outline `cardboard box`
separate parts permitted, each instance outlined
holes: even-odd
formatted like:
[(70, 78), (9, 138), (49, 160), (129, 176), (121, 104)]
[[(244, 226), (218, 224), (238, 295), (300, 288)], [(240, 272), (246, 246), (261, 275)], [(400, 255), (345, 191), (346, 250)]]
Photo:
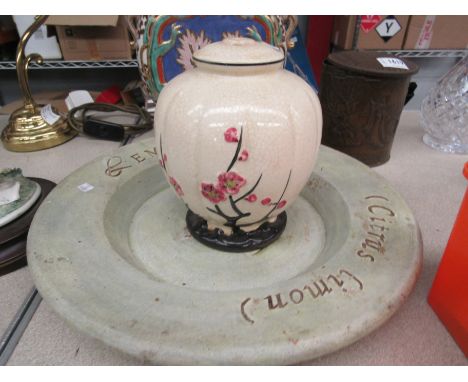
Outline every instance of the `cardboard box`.
[(45, 25), (76, 26), (116, 26), (119, 20), (119, 15), (75, 15), (71, 16), (65, 15), (53, 15), (48, 17)]
[[(377, 16), (361, 16), (361, 24), (356, 34), (357, 43), (356, 48), (361, 49), (397, 50), (402, 48), (409, 19), (409, 16), (375, 15)], [(332, 42), (334, 46), (343, 49), (352, 49), (356, 23), (358, 16), (335, 16), (334, 25), (332, 35)]]
[(468, 16), (411, 16), (407, 30), (406, 39), (404, 45), (404, 49), (464, 49), (468, 47)]
[(128, 59), (132, 58), (129, 35), (126, 23), (123, 17), (115, 16), (51, 16), (46, 23), (49, 25), (56, 25), (57, 33), (64, 60), (105, 60)]

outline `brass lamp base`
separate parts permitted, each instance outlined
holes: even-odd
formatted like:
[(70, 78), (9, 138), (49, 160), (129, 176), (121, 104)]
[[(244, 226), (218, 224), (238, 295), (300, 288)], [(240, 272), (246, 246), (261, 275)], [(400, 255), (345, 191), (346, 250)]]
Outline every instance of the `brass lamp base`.
[(4, 146), (7, 150), (19, 152), (27, 152), (40, 150), (50, 148), (62, 144), (76, 136), (77, 132), (70, 127), (62, 117), (52, 125), (48, 124), (43, 118), (40, 113), (41, 105), (27, 105), (15, 111), (11, 115), (7, 127), (2, 131), (1, 138)]
[(16, 55), (16, 67), (20, 88), (23, 95), (24, 106), (14, 111), (11, 115), (7, 127), (2, 131), (1, 138), (3, 144), (7, 150), (21, 152), (27, 152), (45, 149), (56, 146), (65, 142), (77, 135), (76, 131), (72, 129), (62, 117), (52, 124), (47, 123), (41, 115), (41, 105), (37, 105), (34, 101), (31, 94), (28, 82), (28, 67), (30, 62), (43, 63), (43, 58), (38, 54), (32, 54), (25, 56), (24, 49), (29, 39), (32, 35), (46, 20), (49, 16), (36, 16), (34, 22), (25, 32), (19, 42)]

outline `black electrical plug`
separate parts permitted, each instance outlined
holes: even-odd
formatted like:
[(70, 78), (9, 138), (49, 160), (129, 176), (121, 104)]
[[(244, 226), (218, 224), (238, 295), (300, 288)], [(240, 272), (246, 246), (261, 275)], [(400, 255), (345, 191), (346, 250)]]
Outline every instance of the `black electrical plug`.
[(83, 127), (83, 132), (87, 134), (96, 138), (101, 139), (115, 141), (121, 141), (124, 139), (125, 131), (123, 126), (115, 123), (94, 119), (92, 117), (88, 117), (84, 122)]

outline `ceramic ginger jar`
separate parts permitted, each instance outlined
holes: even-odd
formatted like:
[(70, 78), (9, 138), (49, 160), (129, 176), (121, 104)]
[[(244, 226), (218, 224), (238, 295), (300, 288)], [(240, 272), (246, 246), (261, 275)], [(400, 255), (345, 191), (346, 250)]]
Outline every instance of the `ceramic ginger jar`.
[(276, 240), (283, 231), (286, 223), (286, 210), (295, 200), (311, 175), (317, 156), (321, 139), (322, 117), (319, 100), (311, 87), (297, 75), (283, 69), (284, 52), (266, 43), (247, 38), (233, 37), (211, 44), (194, 53), (193, 60), (196, 67), (177, 76), (166, 84), (159, 97), (155, 112), (156, 150), (163, 170), (169, 183), (189, 209), (186, 219), (188, 229), (197, 240), (211, 247), (240, 252), (261, 248)]

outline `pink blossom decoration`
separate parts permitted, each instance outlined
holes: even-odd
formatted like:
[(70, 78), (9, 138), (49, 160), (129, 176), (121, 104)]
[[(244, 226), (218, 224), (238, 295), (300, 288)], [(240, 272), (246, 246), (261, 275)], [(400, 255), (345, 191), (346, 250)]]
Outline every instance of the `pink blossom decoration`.
[(269, 197), (267, 197), (265, 198), (261, 201), (262, 206), (263, 205), (267, 205), (271, 203), (271, 198)]
[(177, 52), (178, 56), (176, 61), (181, 65), (184, 70), (188, 70), (194, 68), (194, 64), (192, 60), (193, 51), (194, 52), (211, 43), (211, 41), (205, 34), (203, 30), (198, 34), (194, 32), (187, 28), (185, 32), (180, 36), (178, 40), (179, 47), (177, 48)]
[(246, 161), (248, 158), (249, 154), (247, 150), (243, 150), (238, 159), (240, 161)]
[(163, 159), (164, 160), (162, 161), (167, 162), (167, 156), (164, 152)]
[(246, 201), (251, 202), (251, 203), (256, 201), (257, 200), (257, 196), (254, 194), (252, 194), (245, 198)]
[(279, 209), (283, 208), (287, 203), (287, 201), (286, 200), (282, 200), (278, 203), (277, 208)]
[(181, 187), (178, 183), (173, 177), (169, 177), (170, 184), (173, 186), (176, 192), (179, 196), (183, 196), (184, 195), (183, 191)]
[(230, 172), (222, 173), (218, 176), (218, 188), (222, 189), (225, 192), (229, 194), (234, 195), (238, 193), (241, 187), (242, 187), (246, 184), (246, 180), (241, 176), (235, 172), (231, 171)]
[(226, 142), (232, 143), (233, 142), (237, 142), (239, 141), (237, 135), (237, 129), (234, 127), (230, 127), (225, 131), (224, 135)]
[(210, 183), (202, 183), (201, 186), (201, 191), (202, 195), (213, 203), (218, 203), (222, 201), (226, 200), (226, 198), (223, 190), (216, 186)]

